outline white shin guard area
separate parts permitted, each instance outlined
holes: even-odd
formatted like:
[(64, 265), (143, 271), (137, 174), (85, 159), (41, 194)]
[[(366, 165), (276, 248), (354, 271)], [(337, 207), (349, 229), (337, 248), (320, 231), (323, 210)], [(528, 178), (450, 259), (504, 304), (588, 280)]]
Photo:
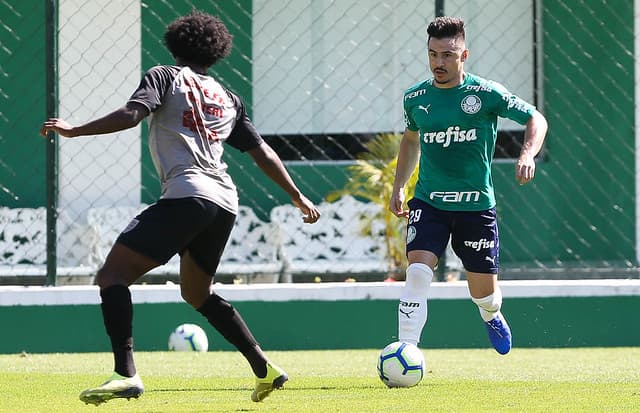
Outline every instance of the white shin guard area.
[(472, 298), (472, 301), (478, 306), (481, 316), (484, 321), (489, 321), (495, 317), (495, 316), (500, 310), (502, 302), (502, 294), (500, 289), (496, 289), (493, 294), (483, 298)]
[(398, 308), (398, 340), (416, 344), (420, 341), (421, 334), (427, 319), (427, 297), (429, 289), (433, 276), (433, 272), (429, 266), (421, 263), (415, 263), (408, 266), (406, 273), (406, 279), (405, 286), (402, 292)]

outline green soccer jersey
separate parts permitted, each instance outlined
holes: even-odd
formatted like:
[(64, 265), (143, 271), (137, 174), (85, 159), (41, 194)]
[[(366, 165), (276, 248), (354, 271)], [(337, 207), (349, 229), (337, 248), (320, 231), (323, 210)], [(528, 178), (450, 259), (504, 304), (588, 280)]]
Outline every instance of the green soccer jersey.
[(404, 95), (404, 115), (407, 129), (419, 132), (420, 146), (419, 176), (414, 196), (442, 210), (461, 211), (480, 211), (495, 207), (495, 198), (491, 172), (491, 167), (497, 135), (497, 116), (511, 119), (524, 125), (533, 114), (535, 107), (510, 93), (501, 84), (467, 73), (462, 84), (452, 88), (436, 88), (431, 79), (421, 82), (407, 90)]

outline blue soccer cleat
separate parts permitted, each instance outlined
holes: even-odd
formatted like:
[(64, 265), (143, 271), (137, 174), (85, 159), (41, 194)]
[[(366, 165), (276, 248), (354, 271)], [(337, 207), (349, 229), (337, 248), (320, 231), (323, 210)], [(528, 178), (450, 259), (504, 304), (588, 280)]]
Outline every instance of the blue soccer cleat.
[(512, 337), (510, 328), (503, 316), (499, 311), (496, 316), (492, 320), (485, 322), (489, 339), (491, 343), (497, 352), (503, 355), (508, 353), (512, 346)]

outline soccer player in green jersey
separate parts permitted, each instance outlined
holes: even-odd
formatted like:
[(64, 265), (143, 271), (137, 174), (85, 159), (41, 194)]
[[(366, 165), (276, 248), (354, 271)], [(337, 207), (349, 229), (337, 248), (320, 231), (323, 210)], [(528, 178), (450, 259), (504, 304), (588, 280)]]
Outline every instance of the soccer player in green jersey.
[[(406, 283), (399, 304), (399, 340), (417, 344), (427, 319), (427, 296), (434, 270), (450, 239), (453, 249), (462, 261), (465, 268), (471, 299), (478, 307), (492, 344), (498, 353), (505, 354), (510, 351), (512, 343), (510, 328), (501, 312), (502, 296), (498, 283), (499, 255), (499, 241), (491, 167), (497, 135), (497, 117), (505, 117), (525, 125), (524, 142), (515, 169), (515, 179), (522, 185), (532, 180), (535, 173), (535, 156), (541, 149), (547, 130), (547, 121), (533, 106), (510, 93), (500, 84), (465, 72), (464, 64), (470, 54), (465, 44), (464, 22), (460, 18), (438, 17), (427, 28), (429, 64), (433, 77), (408, 89), (404, 96), (405, 129), (400, 147), (390, 209), (398, 217), (408, 218)], [(408, 211), (404, 206), (404, 187), (419, 162), (419, 176), (414, 196), (408, 203)]]

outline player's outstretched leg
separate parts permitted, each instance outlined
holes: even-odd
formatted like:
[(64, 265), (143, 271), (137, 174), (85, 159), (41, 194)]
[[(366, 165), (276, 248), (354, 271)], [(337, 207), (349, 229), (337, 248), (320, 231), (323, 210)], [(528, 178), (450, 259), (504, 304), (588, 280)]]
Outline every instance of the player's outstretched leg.
[(98, 387), (88, 389), (83, 391), (79, 396), (80, 400), (88, 404), (98, 405), (114, 398), (138, 398), (144, 391), (144, 386), (138, 374), (131, 377), (127, 377), (114, 373), (108, 380)]
[(510, 328), (503, 315), (499, 311), (494, 318), (488, 321), (485, 321), (485, 325), (487, 329), (489, 340), (497, 352), (503, 355), (508, 353), (512, 346), (512, 337)]
[(288, 380), (288, 376), (284, 370), (269, 361), (267, 364), (267, 375), (263, 378), (256, 377), (256, 384), (255, 389), (251, 396), (252, 401), (259, 402), (263, 400), (275, 389), (279, 389), (283, 387), (284, 383)]
[(241, 316), (231, 304), (216, 294), (211, 294), (197, 311), (206, 317), (210, 324), (228, 341), (234, 345), (245, 357), (249, 363), (256, 378), (256, 386), (251, 398), (255, 403), (264, 399), (275, 389), (281, 388), (288, 379), (287, 374), (280, 368), (268, 360), (255, 339)]

